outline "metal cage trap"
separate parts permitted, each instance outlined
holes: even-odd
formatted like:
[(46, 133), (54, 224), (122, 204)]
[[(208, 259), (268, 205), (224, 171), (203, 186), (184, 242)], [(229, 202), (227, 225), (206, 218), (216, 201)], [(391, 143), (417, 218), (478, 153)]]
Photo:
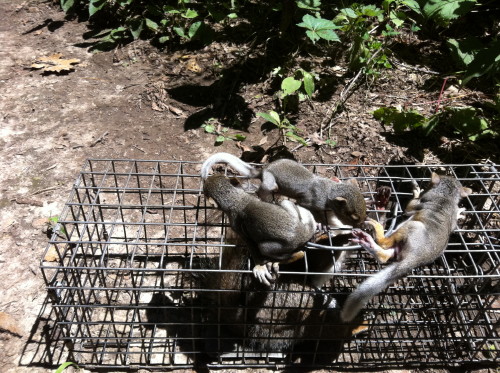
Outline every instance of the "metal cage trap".
[[(460, 203), (466, 211), (444, 254), (432, 264), (418, 268), (374, 298), (359, 317), (350, 326), (339, 321), (339, 308), (349, 293), (368, 276), (382, 268), (364, 250), (348, 251), (342, 265), (335, 265), (320, 289), (311, 285), (310, 279), (323, 274), (321, 263), (339, 263), (339, 250), (307, 248), (305, 260), (280, 268), (280, 276), (270, 289), (256, 283), (251, 273), (252, 264), (245, 247), (228, 229), (227, 218), (203, 197), (199, 163), (178, 161), (88, 160), (75, 183), (41, 262), (42, 273), (57, 316), (56, 325), (74, 361), (85, 368), (156, 369), (175, 369), (205, 366), (216, 368), (283, 368), (299, 366), (345, 369), (418, 367), (450, 367), (469, 363), (481, 366), (498, 366), (500, 345), (499, 331), (500, 229), (500, 174), (493, 165), (385, 166), (355, 165), (305, 165), (315, 172), (329, 177), (356, 178), (366, 198), (371, 199), (379, 186), (389, 187), (392, 193), (387, 209), (376, 214), (386, 214), (386, 227), (398, 220), (411, 196), (411, 180), (425, 187), (432, 171), (453, 175), (474, 192)], [(254, 180), (241, 183), (247, 187)]]

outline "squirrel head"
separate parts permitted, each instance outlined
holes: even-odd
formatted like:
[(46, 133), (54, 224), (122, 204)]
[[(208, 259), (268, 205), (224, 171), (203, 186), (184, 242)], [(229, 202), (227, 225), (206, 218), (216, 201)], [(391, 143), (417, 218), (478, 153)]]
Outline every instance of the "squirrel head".
[(338, 218), (343, 224), (350, 225), (354, 227), (359, 227), (366, 219), (366, 201), (361, 193), (357, 183), (354, 179), (338, 185), (342, 185), (341, 193), (337, 193), (335, 197), (331, 199), (328, 207), (332, 209)]

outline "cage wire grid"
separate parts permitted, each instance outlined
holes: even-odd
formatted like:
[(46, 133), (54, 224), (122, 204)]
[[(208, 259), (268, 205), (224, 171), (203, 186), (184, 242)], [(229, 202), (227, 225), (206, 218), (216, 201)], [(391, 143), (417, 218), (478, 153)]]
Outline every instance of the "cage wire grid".
[[(271, 368), (292, 367), (297, 364), (322, 368), (333, 367), (346, 369), (457, 366), (467, 363), (498, 367), (500, 250), (499, 235), (500, 175), (494, 165), (485, 164), (420, 166), (408, 165), (305, 165), (313, 171), (326, 177), (356, 178), (366, 199), (372, 199), (378, 186), (390, 187), (392, 195), (385, 211), (368, 210), (376, 219), (387, 219), (386, 228), (398, 222), (411, 195), (411, 179), (426, 187), (431, 171), (453, 175), (474, 192), (460, 203), (466, 211), (444, 254), (432, 264), (419, 268), (374, 298), (365, 309), (361, 317), (348, 326), (339, 321), (338, 311), (346, 297), (361, 281), (381, 268), (364, 250), (346, 251), (346, 258), (319, 290), (311, 286), (308, 279), (322, 273), (313, 260), (339, 262), (338, 251), (307, 248), (305, 262), (294, 267), (282, 266), (279, 279), (270, 290), (256, 285), (251, 274), (252, 264), (245, 249), (229, 230), (227, 219), (203, 196), (199, 162), (92, 159), (87, 161), (75, 183), (42, 259), (41, 268), (57, 319), (56, 324), (74, 361), (85, 368), (168, 368), (172, 369), (191, 368), (201, 364), (216, 368), (266, 367)], [(252, 181), (242, 181), (242, 186), (252, 188)], [(230, 173), (230, 169), (219, 167), (216, 171)]]

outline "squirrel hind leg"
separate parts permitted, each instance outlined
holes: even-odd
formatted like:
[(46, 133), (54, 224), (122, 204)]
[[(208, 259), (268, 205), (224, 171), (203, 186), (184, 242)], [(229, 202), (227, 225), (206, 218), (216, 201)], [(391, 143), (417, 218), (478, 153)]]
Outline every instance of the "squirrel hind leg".
[(273, 174), (268, 171), (264, 170), (262, 173), (262, 180), (258, 193), (259, 198), (260, 198), (265, 201), (272, 201), (273, 192), (277, 192), (278, 190), (278, 186), (276, 182), (276, 180)]

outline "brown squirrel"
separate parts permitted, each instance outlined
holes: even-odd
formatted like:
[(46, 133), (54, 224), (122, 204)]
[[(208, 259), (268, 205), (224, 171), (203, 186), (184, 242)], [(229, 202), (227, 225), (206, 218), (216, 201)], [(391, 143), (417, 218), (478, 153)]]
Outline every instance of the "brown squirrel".
[(349, 295), (341, 312), (342, 321), (351, 321), (357, 314), (374, 296), (382, 291), (388, 286), (406, 275), (413, 269), (419, 266), (431, 263), (443, 253), (447, 246), (450, 234), (456, 229), (458, 219), (464, 217), (460, 214), (465, 210), (457, 206), (460, 200), (472, 193), (471, 189), (463, 187), (459, 181), (452, 177), (432, 173), (430, 188), (420, 196), (422, 190), (415, 185), (412, 200), (408, 203), (405, 212), (410, 218), (398, 226), (393, 233), (385, 238), (383, 227), (379, 222), (370, 219), (366, 222), (374, 228), (375, 240), (368, 234), (358, 229), (353, 230), (354, 239), (352, 241), (360, 244), (377, 259), (378, 263), (385, 263), (392, 258), (396, 261), (361, 283), (355, 291)]
[(277, 273), (279, 263), (291, 262), (303, 257), (305, 252), (298, 250), (312, 238), (316, 230), (317, 225), (312, 213), (288, 200), (281, 201), (279, 205), (262, 201), (256, 197), (235, 186), (237, 181), (221, 175), (214, 175), (205, 179), (203, 188), (206, 196), (213, 199), (217, 204), (218, 208), (225, 212), (229, 219), (230, 225), (241, 237), (246, 243), (256, 264), (253, 271), (260, 282), (270, 286), (270, 280), (274, 280), (271, 270)]
[(216, 153), (208, 158), (203, 164), (201, 170), (201, 175), (203, 179), (207, 178), (210, 170), (214, 164), (221, 163), (228, 164), (242, 175), (248, 178), (261, 178), (262, 182), (258, 194), (264, 200), (268, 200), (274, 191), (278, 191), (282, 195), (296, 199), (298, 205), (310, 210), (314, 213), (319, 213), (329, 209), (333, 214), (329, 214), (326, 224), (338, 226), (337, 219), (344, 225), (359, 226), (366, 218), (366, 203), (355, 180), (350, 180), (344, 183), (336, 182), (324, 177), (317, 176), (296, 161), (288, 159), (281, 159), (270, 163), (261, 170), (257, 169), (233, 155), (226, 153)]

